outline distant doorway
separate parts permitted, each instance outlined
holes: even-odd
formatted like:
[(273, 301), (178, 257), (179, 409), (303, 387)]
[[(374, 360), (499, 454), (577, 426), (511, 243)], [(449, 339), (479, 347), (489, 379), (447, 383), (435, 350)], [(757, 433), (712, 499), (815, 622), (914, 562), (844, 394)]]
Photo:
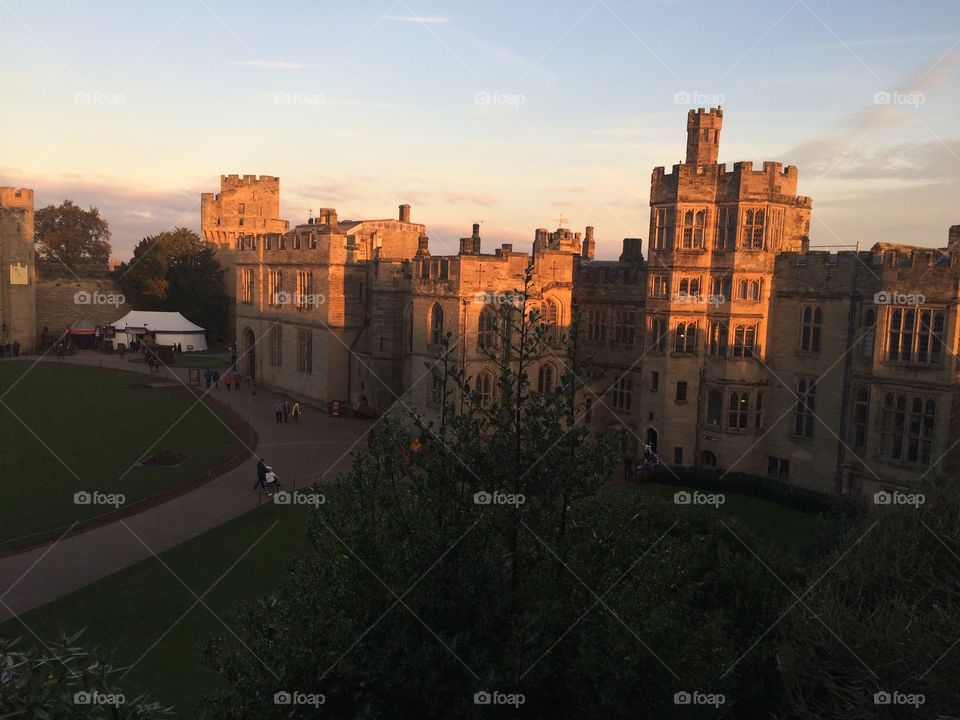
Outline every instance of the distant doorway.
[(651, 427), (647, 429), (646, 438), (646, 444), (655, 455), (658, 451), (658, 434), (656, 430)]
[(243, 354), (241, 363), (242, 373), (252, 379), (256, 379), (256, 365), (255, 348), (256, 342), (254, 334), (250, 328), (246, 328), (243, 333), (242, 342)]
[(707, 467), (716, 467), (717, 463), (717, 459), (713, 452), (708, 450), (704, 450), (701, 454), (701, 465)]

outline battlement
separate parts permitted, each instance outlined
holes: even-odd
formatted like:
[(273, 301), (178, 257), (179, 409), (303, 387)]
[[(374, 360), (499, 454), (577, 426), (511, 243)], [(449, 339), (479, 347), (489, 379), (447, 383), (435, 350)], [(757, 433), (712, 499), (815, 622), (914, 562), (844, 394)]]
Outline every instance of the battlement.
[(5, 186), (0, 188), (0, 207), (33, 210), (34, 206), (34, 193), (33, 189), (25, 188), (17, 188)]
[(788, 202), (804, 207), (812, 207), (812, 200), (807, 196), (797, 196), (799, 173), (798, 167), (773, 161), (764, 161), (760, 168), (755, 169), (752, 161), (735, 162), (731, 168), (724, 164), (695, 165), (691, 164), (675, 164), (670, 173), (662, 166), (654, 168), (651, 178), (651, 204), (676, 202), (678, 198), (711, 202), (762, 201)]
[(258, 176), (249, 174), (241, 176), (237, 174), (220, 175), (221, 188), (221, 192), (246, 187), (258, 186), (266, 189), (279, 191), (279, 177), (275, 176), (264, 175)]

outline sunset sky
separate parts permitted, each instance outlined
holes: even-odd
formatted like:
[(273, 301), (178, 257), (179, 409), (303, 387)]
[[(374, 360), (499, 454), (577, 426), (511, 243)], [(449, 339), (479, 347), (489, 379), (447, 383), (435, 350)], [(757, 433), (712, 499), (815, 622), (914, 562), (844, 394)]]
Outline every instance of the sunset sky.
[(775, 160), (800, 167), (800, 193), (814, 197), (812, 245), (870, 245), (876, 241), (945, 245), (948, 225), (960, 223), (960, 4), (956, 0), (897, 2), (814, 0), (740, 2), (584, 0), (576, 2), (241, 2), (91, 3), (0, 0), (0, 92), (0, 184), (35, 188), (38, 206), (67, 199), (99, 207), (113, 229), (114, 256), (126, 258), (139, 238), (179, 225), (198, 228), (200, 192), (218, 190), (220, 173), (280, 175), (284, 218), (299, 223), (319, 207), (336, 207), (341, 218), (393, 217), (400, 202), (411, 203), (413, 221), (427, 223), (433, 253), (455, 252), (457, 239), (480, 221), (487, 250), (504, 240), (526, 250), (536, 227), (555, 227), (562, 212), (574, 229), (596, 226), (598, 258), (617, 257), (622, 237), (647, 237), (649, 180), (652, 168), (683, 159), (687, 108), (722, 103), (725, 110), (720, 162)]

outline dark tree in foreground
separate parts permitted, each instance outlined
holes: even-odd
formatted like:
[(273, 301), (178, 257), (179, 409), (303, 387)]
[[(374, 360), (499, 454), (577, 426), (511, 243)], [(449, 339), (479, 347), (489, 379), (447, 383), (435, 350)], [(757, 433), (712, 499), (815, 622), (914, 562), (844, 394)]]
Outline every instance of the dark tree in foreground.
[(25, 646), (18, 640), (0, 640), (0, 718), (88, 718), (92, 720), (147, 720), (171, 716), (171, 711), (143, 696), (126, 697), (114, 676), (121, 672), (96, 650), (88, 651), (76, 645), (79, 634), (44, 645)]
[(175, 230), (144, 238), (135, 246), (132, 261), (122, 264), (115, 272), (116, 281), (130, 304), (136, 309), (147, 310), (177, 311), (206, 329), (211, 337), (225, 335), (229, 301), (224, 280), (225, 271), (220, 265), (213, 250), (194, 232), (186, 228), (176, 228)]
[[(484, 717), (573, 718), (700, 717), (768, 717), (782, 694), (767, 630), (778, 614), (785, 592), (731, 531), (752, 546), (756, 540), (737, 523), (722, 524), (709, 510), (678, 507), (635, 491), (597, 492), (617, 460), (612, 438), (594, 439), (578, 419), (582, 406), (570, 342), (554, 343), (527, 304), (525, 291), (520, 308), (501, 308), (496, 341), (486, 347), (500, 371), (499, 389), (491, 398), (477, 391), (474, 378), (463, 376), (448, 338), (434, 371), (439, 423), (416, 423), (424, 443), (415, 448), (400, 423), (383, 420), (373, 449), (358, 456), (307, 525), (317, 554), (294, 565), (284, 586), (262, 601), (244, 609), (233, 624), (243, 644), (230, 637), (209, 641), (207, 659), (228, 682), (231, 689), (206, 703), (206, 718), (316, 717), (313, 707), (274, 704), (275, 693), (323, 694), (322, 716), (337, 718), (461, 718)], [(569, 369), (557, 387), (542, 395), (526, 379), (543, 356), (557, 353)], [(677, 706), (673, 695), (684, 692), (724, 693), (723, 706)], [(487, 693), (506, 701), (523, 695), (523, 707), (477, 704)]]
[(938, 480), (923, 489), (926, 501), (916, 509), (909, 505), (891, 508), (869, 516), (849, 533), (837, 551), (823, 559), (819, 568), (811, 572), (811, 582), (823, 578), (783, 622), (784, 643), (777, 656), (796, 717), (853, 720), (872, 718), (956, 716), (960, 706), (960, 528), (960, 497), (954, 480)]
[(111, 250), (110, 239), (111, 235), (107, 221), (101, 217), (97, 208), (91, 206), (87, 211), (68, 200), (59, 205), (49, 205), (36, 211), (34, 216), (35, 234), (38, 255), (42, 260), (61, 263), (71, 270), (76, 270), (86, 265), (107, 267)]

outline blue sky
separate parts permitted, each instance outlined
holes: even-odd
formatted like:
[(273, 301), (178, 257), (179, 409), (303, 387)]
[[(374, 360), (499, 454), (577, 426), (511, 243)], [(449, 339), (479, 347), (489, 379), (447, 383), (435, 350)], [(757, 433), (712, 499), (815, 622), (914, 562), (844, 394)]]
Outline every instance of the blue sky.
[(340, 217), (392, 217), (401, 201), (413, 204), (413, 220), (428, 224), (433, 252), (453, 251), (473, 221), (481, 221), (488, 249), (504, 240), (527, 246), (536, 227), (555, 227), (561, 211), (575, 229), (596, 226), (599, 257), (616, 257), (623, 237), (647, 237), (649, 179), (652, 168), (682, 160), (687, 107), (721, 101), (725, 110), (720, 162), (776, 160), (800, 166), (801, 192), (814, 196), (813, 245), (895, 242), (944, 245), (948, 226), (960, 221), (960, 4), (954, 0), (909, 3), (802, 0), (755, 2), (648, 1), (488, 2), (223, 3), (206, 0), (160, 3), (0, 2), (0, 97), (0, 184), (35, 187), (40, 205), (68, 198), (99, 206), (113, 227), (115, 255), (125, 257), (138, 238), (178, 225), (199, 226), (199, 192), (217, 190), (220, 173), (280, 175), (284, 217), (296, 223), (321, 206), (337, 207)]

